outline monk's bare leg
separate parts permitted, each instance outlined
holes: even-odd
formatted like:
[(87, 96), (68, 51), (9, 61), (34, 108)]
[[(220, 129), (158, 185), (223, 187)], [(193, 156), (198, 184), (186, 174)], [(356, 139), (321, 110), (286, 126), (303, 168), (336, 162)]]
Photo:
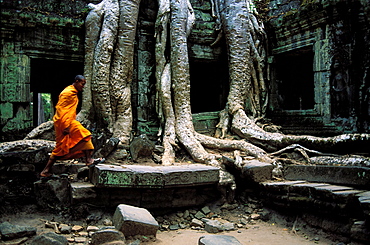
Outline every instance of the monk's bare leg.
[(50, 156), (50, 157), (45, 167), (40, 174), (41, 177), (50, 177), (52, 174), (51, 169), (54, 164), (56, 161), (55, 157), (54, 156)]

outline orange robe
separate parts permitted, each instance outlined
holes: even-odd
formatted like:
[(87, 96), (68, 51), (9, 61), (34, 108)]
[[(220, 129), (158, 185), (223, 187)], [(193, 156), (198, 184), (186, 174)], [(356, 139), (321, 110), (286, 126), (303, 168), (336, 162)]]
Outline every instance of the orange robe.
[[(80, 122), (76, 121), (76, 114), (77, 106), (79, 101), (77, 96), (78, 92), (76, 88), (72, 85), (67, 87), (60, 93), (58, 102), (56, 106), (56, 112), (53, 118), (55, 131), (56, 135), (56, 146), (52, 152), (52, 156), (55, 156), (59, 159), (70, 159), (79, 158), (84, 156), (83, 150), (89, 150), (94, 149), (91, 140), (91, 135), (90, 131), (83, 127)], [(63, 130), (69, 127), (69, 134), (65, 135), (63, 134)]]

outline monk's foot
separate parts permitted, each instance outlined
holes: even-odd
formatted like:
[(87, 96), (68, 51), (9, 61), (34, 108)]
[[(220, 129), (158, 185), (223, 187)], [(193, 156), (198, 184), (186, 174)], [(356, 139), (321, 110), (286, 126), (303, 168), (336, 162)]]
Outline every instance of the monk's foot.
[(41, 182), (42, 181), (44, 182), (52, 179), (55, 180), (60, 178), (59, 176), (48, 172), (41, 172), (40, 175)]
[(51, 177), (53, 174), (49, 172), (41, 172), (40, 175), (40, 177)]
[(105, 158), (99, 158), (95, 159), (92, 159), (92, 161), (87, 163), (86, 162), (86, 166), (88, 166), (90, 168), (100, 163), (101, 163), (105, 162)]

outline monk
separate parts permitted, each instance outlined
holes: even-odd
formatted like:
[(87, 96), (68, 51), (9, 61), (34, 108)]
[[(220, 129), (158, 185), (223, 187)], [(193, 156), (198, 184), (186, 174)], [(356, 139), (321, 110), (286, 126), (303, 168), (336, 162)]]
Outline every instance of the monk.
[(81, 123), (76, 120), (76, 115), (78, 102), (79, 102), (77, 94), (82, 91), (86, 83), (85, 78), (81, 75), (77, 75), (73, 84), (68, 86), (60, 93), (57, 105), (56, 106), (56, 112), (53, 118), (56, 137), (56, 145), (44, 169), (40, 174), (41, 177), (51, 177), (52, 175), (51, 168), (57, 160), (64, 160), (85, 157), (87, 166), (92, 166), (104, 160), (102, 159), (93, 159), (92, 156), (94, 148), (91, 140), (92, 136), (89, 130), (83, 127)]

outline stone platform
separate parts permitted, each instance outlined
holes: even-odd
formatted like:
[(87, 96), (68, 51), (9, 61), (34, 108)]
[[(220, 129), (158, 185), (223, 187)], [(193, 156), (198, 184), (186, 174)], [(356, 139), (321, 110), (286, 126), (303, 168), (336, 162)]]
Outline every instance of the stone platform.
[(90, 175), (91, 183), (98, 187), (113, 187), (136, 188), (144, 187), (147, 188), (163, 188), (174, 187), (197, 186), (213, 184), (217, 184), (219, 181), (219, 168), (200, 164), (194, 164), (174, 166), (156, 166), (134, 165), (119, 165), (121, 166), (103, 164), (99, 164), (91, 171)]
[(72, 204), (87, 203), (99, 206), (114, 207), (122, 203), (149, 209), (178, 208), (197, 206), (219, 199), (221, 195), (219, 189), (220, 169), (216, 167), (199, 164), (194, 164), (171, 166), (121, 165), (99, 164), (90, 170), (90, 182), (77, 182), (71, 183), (71, 200)]

